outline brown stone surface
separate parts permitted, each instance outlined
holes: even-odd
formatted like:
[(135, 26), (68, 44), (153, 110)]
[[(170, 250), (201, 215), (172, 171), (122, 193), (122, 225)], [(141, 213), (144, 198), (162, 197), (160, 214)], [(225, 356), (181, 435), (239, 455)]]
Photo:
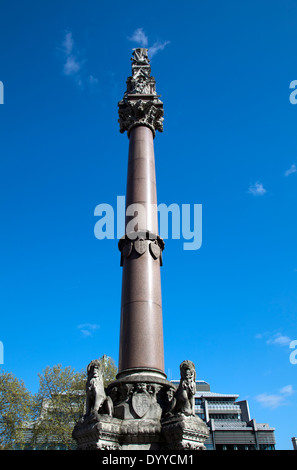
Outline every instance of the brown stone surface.
[(124, 369), (139, 368), (143, 369), (150, 368), (156, 369), (164, 371), (163, 350), (163, 344), (162, 311), (160, 306), (152, 302), (143, 301), (128, 303), (122, 307), (121, 342), (121, 349), (119, 361), (119, 373)]
[[(143, 226), (138, 227), (138, 229), (146, 229), (158, 234), (158, 223), (157, 212), (150, 206), (157, 204), (156, 180), (155, 171), (155, 163), (153, 139), (153, 133), (148, 127), (142, 126), (138, 126), (132, 129), (129, 140), (129, 150), (128, 169), (126, 195), (126, 208), (132, 204), (137, 203), (143, 204), (146, 210), (146, 220)], [(132, 217), (126, 217), (126, 226), (130, 219)]]
[[(143, 254), (137, 252), (135, 247), (123, 263), (120, 348), (119, 361), (119, 373), (126, 369), (138, 368), (143, 369), (156, 369), (164, 372), (163, 330), (160, 267), (160, 258), (152, 256), (148, 241), (143, 241), (147, 246)], [(158, 220), (156, 208), (157, 203), (153, 133), (147, 126), (137, 126), (131, 130), (129, 141), (129, 154), (127, 184), (126, 206), (135, 203), (143, 203), (146, 210), (146, 217), (141, 219), (138, 229), (151, 231), (158, 235)], [(126, 217), (126, 225), (132, 218)]]

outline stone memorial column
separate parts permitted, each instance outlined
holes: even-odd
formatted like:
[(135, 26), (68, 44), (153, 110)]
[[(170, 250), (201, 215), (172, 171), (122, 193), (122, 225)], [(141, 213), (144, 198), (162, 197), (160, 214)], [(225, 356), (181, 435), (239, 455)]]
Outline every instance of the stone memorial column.
[(155, 80), (150, 74), (151, 70), (146, 49), (140, 48), (134, 50), (132, 60), (132, 76), (127, 78), (127, 90), (119, 104), (119, 114), (120, 132), (127, 132), (129, 140), (129, 153), (126, 198), (126, 212), (125, 233), (119, 242), (123, 270), (122, 287), (119, 368), (116, 379), (105, 388), (103, 378), (103, 365), (97, 358), (90, 362), (87, 368), (86, 397), (86, 412), (75, 426), (72, 435), (76, 441), (78, 449), (119, 450), (162, 450), (205, 449), (204, 443), (209, 434), (207, 426), (195, 413), (194, 399), (196, 390), (196, 373), (194, 364), (187, 360), (180, 364), (181, 379), (178, 388), (167, 380), (164, 369), (163, 333), (160, 269), (164, 244), (158, 233), (157, 199), (154, 151), (154, 139), (156, 131), (163, 132), (163, 104), (159, 99), (155, 89)]
[(150, 75), (150, 67), (146, 49), (136, 49), (133, 54), (132, 63), (132, 76), (127, 79), (127, 90), (122, 101), (119, 103), (120, 131), (127, 132), (129, 139), (129, 154), (126, 199), (126, 233), (119, 243), (119, 248), (121, 252), (121, 263), (123, 267), (119, 364), (119, 378), (127, 374), (145, 372), (165, 377), (164, 368), (163, 331), (160, 268), (164, 243), (158, 234), (157, 200), (154, 149), (154, 139), (156, 130), (163, 131), (163, 105), (155, 91), (155, 80)]

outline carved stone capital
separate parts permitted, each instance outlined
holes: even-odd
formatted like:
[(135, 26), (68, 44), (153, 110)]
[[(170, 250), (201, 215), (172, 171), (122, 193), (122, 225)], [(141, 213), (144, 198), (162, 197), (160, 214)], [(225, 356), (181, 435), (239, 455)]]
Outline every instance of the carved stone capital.
[(136, 100), (130, 100), (119, 102), (119, 116), (120, 132), (123, 133), (127, 131), (129, 137), (131, 130), (136, 126), (140, 126), (140, 125), (148, 127), (152, 130), (154, 137), (156, 130), (163, 133), (163, 118), (164, 112), (162, 103), (158, 100), (149, 100), (140, 99)]
[(132, 129), (136, 126), (144, 126), (148, 127), (152, 130), (154, 137), (156, 131), (163, 132), (163, 103), (159, 100), (159, 96), (156, 92), (155, 78), (150, 75), (151, 70), (147, 53), (147, 49), (141, 48), (134, 49), (132, 60), (132, 76), (128, 77), (127, 82), (127, 89), (124, 95), (123, 100), (119, 102), (119, 115), (120, 133), (127, 131), (128, 137)]

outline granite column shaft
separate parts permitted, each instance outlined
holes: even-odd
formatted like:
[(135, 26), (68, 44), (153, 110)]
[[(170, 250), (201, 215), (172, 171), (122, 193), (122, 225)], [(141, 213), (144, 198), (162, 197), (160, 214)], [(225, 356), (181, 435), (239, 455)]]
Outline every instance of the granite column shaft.
[[(151, 254), (148, 245), (146, 251), (140, 255), (134, 249), (130, 256), (125, 258), (123, 265), (121, 315), (121, 326), (119, 364), (119, 373), (133, 369), (154, 371), (164, 373), (163, 329), (160, 268), (160, 257), (156, 260)], [(134, 208), (133, 204), (139, 204), (144, 209), (137, 213), (137, 226), (133, 228), (137, 233), (142, 232), (158, 234), (157, 200), (154, 151), (154, 136), (152, 130), (147, 126), (134, 126), (129, 135), (129, 154), (126, 199), (126, 213), (131, 207), (133, 213)], [(133, 217), (126, 215), (126, 228)], [(151, 242), (145, 241), (146, 245)]]

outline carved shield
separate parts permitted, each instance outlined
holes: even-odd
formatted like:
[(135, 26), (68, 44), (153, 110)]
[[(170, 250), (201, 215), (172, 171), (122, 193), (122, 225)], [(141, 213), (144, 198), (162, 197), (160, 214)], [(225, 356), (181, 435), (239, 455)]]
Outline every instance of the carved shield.
[(132, 242), (127, 241), (124, 246), (123, 249), (123, 255), (127, 258), (131, 255), (132, 249)]
[(151, 399), (149, 393), (144, 391), (145, 392), (139, 393), (134, 393), (132, 397), (132, 405), (133, 409), (139, 418), (141, 418), (146, 414), (150, 407), (151, 401)]
[(135, 240), (134, 247), (135, 249), (138, 254), (141, 255), (145, 253), (147, 248), (147, 241), (142, 238)]
[(160, 248), (158, 244), (154, 242), (151, 242), (149, 247), (150, 249), (150, 251), (154, 259), (155, 259), (159, 258), (160, 254)]

